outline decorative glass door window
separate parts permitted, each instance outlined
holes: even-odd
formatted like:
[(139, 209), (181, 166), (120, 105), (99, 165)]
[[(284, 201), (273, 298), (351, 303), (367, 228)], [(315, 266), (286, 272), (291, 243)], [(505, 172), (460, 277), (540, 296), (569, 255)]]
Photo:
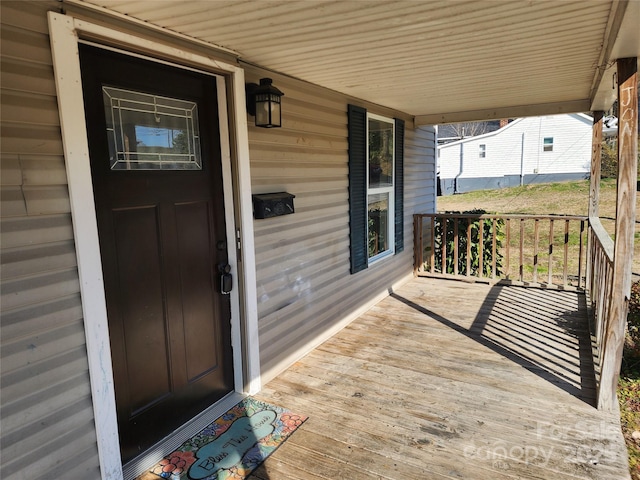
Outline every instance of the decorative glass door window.
[(202, 169), (197, 104), (193, 102), (115, 88), (103, 86), (103, 93), (109, 148), (110, 164), (111, 170), (198, 170)]

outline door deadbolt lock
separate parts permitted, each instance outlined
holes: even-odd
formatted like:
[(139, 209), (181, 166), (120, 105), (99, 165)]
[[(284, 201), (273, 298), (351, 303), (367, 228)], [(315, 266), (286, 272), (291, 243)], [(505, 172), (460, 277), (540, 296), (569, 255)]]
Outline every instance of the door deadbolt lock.
[(219, 265), (219, 271), (221, 275), (220, 278), (220, 290), (221, 294), (226, 295), (230, 294), (233, 287), (233, 281), (231, 271), (231, 267), (228, 263), (223, 265)]

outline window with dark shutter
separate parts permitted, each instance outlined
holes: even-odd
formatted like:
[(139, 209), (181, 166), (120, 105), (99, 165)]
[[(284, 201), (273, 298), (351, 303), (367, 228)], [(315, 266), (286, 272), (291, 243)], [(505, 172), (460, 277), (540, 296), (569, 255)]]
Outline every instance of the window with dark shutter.
[(350, 224), (350, 261), (352, 274), (367, 268), (368, 264), (367, 245), (367, 237), (366, 166), (367, 162), (366, 155), (367, 148), (366, 141), (366, 124), (367, 114), (365, 109), (349, 104), (348, 111), (348, 119), (349, 137), (348, 141), (349, 155), (349, 202)]
[(365, 269), (371, 263), (403, 250), (404, 232), (403, 200), (404, 190), (403, 173), (404, 121), (370, 114), (362, 107), (349, 105), (348, 111), (349, 147), (350, 264), (352, 274)]
[(403, 252), (404, 247), (404, 210), (403, 206), (404, 200), (404, 172), (403, 163), (404, 141), (404, 121), (399, 119), (395, 119), (395, 209), (395, 253)]

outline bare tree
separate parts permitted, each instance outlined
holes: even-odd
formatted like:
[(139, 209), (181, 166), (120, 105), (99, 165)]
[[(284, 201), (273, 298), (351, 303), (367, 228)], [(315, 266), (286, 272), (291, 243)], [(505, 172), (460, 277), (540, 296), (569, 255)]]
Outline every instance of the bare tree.
[(446, 136), (463, 138), (466, 137), (481, 135), (490, 131), (490, 123), (485, 121), (483, 122), (467, 122), (442, 125), (440, 128), (446, 132)]

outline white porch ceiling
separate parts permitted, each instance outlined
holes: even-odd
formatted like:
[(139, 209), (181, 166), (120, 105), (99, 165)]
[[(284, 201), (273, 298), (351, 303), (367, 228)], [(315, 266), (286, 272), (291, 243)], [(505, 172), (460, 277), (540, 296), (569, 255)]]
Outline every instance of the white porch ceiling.
[(286, 0), (235, 1), (228, 0), (67, 0), (66, 3), (93, 5), (236, 52), (240, 60), (416, 116), (416, 123), (437, 123), (607, 109), (614, 99), (611, 61), (619, 57), (640, 56), (640, 1), (598, 0)]

